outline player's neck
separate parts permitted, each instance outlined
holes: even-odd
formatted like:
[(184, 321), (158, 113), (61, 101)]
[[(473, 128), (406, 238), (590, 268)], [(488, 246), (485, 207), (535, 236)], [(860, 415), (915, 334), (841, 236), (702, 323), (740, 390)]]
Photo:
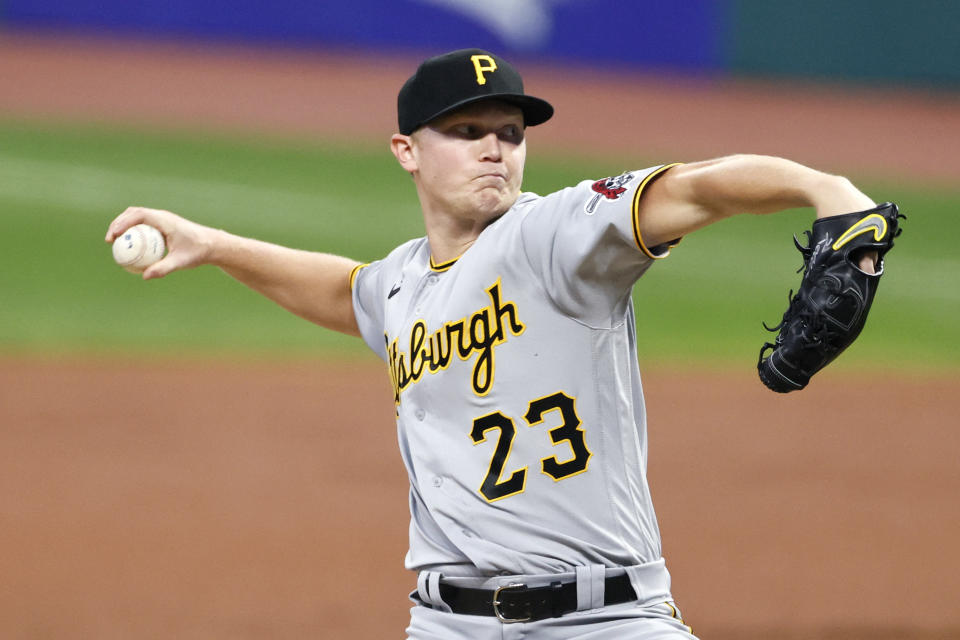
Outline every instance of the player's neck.
[(479, 234), (467, 234), (455, 236), (449, 236), (445, 234), (434, 232), (432, 234), (428, 228), (427, 234), (428, 242), (430, 246), (431, 258), (434, 264), (443, 264), (457, 259), (465, 253), (473, 244)]
[(426, 233), (431, 251), (431, 256), (434, 264), (442, 264), (457, 259), (470, 248), (482, 232), (494, 220), (473, 220), (444, 215), (431, 215), (424, 211)]

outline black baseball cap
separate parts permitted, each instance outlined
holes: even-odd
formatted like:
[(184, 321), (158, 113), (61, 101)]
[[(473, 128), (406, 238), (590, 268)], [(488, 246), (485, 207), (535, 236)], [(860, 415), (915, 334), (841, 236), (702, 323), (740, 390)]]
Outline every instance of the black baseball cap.
[(532, 126), (544, 123), (553, 115), (553, 108), (547, 101), (524, 94), (522, 78), (513, 66), (495, 54), (479, 49), (463, 49), (426, 59), (402, 87), (398, 96), (398, 121), (400, 133), (407, 135), (436, 118), (466, 105), (486, 99), (497, 99), (515, 105), (523, 111), (525, 126)]

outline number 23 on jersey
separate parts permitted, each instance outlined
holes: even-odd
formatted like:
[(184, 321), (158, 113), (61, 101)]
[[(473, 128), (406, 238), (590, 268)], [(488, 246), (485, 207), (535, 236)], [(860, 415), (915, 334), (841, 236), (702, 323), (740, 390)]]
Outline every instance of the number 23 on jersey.
[[(558, 481), (586, 471), (591, 454), (586, 445), (585, 435), (575, 408), (575, 399), (561, 392), (553, 394), (530, 402), (524, 419), (529, 427), (538, 427), (548, 422), (560, 422), (547, 432), (552, 447), (566, 445), (573, 456), (561, 461), (556, 454), (540, 460), (542, 472)], [(498, 411), (475, 419), (470, 435), (475, 445), (486, 442), (488, 433), (498, 429), (499, 434), (487, 473), (478, 491), (489, 503), (524, 492), (527, 474), (527, 466), (515, 470), (505, 479), (504, 474), (517, 432), (514, 419)], [(520, 437), (531, 437), (535, 434), (520, 434)], [(550, 412), (556, 412), (557, 416), (550, 416)]]

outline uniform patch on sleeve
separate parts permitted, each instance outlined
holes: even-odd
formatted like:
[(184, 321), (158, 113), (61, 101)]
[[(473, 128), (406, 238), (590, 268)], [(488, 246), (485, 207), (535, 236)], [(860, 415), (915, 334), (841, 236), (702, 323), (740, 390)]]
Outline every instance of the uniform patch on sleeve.
[(635, 177), (631, 172), (626, 172), (618, 176), (598, 180), (591, 185), (591, 188), (595, 193), (585, 205), (584, 210), (587, 215), (593, 215), (596, 209), (601, 201), (614, 201), (620, 198), (627, 190), (626, 185)]

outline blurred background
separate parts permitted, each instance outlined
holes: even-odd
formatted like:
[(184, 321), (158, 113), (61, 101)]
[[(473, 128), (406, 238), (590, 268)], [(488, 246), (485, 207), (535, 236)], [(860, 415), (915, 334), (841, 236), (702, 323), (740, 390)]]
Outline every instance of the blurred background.
[(374, 260), (423, 230), (413, 188), (388, 151), (398, 88), (423, 57), (462, 47), (494, 49), (521, 69), (529, 92), (552, 101), (558, 115), (530, 132), (525, 188), (539, 193), (645, 166), (744, 152), (780, 155), (849, 177), (877, 201), (894, 200), (908, 217), (865, 331), (855, 345), (798, 397), (775, 398), (755, 381), (756, 354), (782, 313), (802, 260), (791, 243), (809, 225), (810, 211), (728, 221), (690, 237), (636, 286), (639, 346), (651, 415), (651, 478), (678, 602), (701, 637), (960, 638), (958, 582), (960, 369), (960, 260), (954, 239), (960, 232), (960, 4), (951, 1), (697, 0), (678, 2), (591, 0), (356, 0), (349, 2), (0, 1), (0, 548), (0, 634), (4, 637), (401, 637), (413, 577), (404, 572), (407, 482), (398, 457), (386, 372), (361, 342), (317, 329), (273, 306), (210, 267), (145, 284), (115, 266), (103, 238), (109, 220), (131, 204), (170, 209), (205, 224), (291, 246)]

